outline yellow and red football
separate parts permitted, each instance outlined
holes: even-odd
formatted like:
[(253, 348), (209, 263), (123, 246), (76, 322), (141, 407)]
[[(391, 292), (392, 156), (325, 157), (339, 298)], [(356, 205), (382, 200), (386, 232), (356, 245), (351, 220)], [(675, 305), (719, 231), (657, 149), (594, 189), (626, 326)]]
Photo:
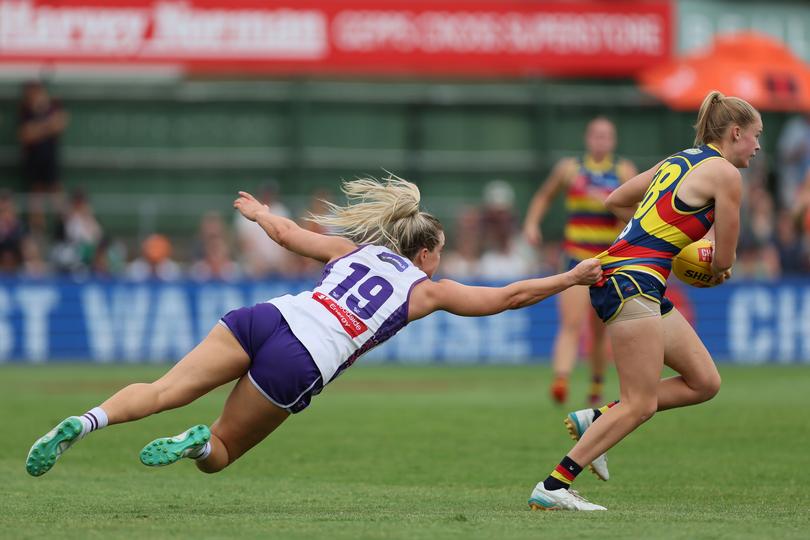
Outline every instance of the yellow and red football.
[(713, 274), (711, 270), (711, 266), (713, 255), (713, 243), (709, 240), (703, 238), (684, 247), (673, 260), (672, 265), (672, 273), (681, 281), (691, 286), (704, 288), (714, 286), (712, 281)]

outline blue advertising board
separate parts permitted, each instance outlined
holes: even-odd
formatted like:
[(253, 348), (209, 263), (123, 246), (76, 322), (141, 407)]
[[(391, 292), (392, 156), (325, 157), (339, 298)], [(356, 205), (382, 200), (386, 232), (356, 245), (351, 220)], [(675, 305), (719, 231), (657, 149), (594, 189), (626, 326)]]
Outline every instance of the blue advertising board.
[[(233, 308), (263, 301), (290, 292), (297, 292), (312, 287), (310, 281), (277, 281), (230, 283), (138, 283), (115, 281), (78, 281), (60, 280), (37, 281), (0, 279), (0, 362), (51, 362), (68, 361), (121, 362), (158, 362), (178, 360), (199, 342), (223, 314)], [(810, 363), (810, 279), (772, 282), (733, 282), (710, 290), (679, 287), (682, 311), (690, 315), (699, 334), (716, 361), (746, 363)], [(557, 322), (555, 298), (531, 307), (484, 318), (463, 318), (440, 312), (406, 326), (396, 337), (364, 356), (363, 362), (518, 363), (542, 361), (549, 357)]]

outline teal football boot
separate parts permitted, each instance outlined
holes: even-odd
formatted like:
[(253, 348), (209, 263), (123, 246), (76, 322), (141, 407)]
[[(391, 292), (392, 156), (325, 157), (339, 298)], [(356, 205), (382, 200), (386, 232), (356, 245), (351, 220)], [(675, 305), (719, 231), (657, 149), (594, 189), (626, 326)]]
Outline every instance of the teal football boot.
[(35, 442), (29, 451), (26, 461), (26, 469), (29, 474), (36, 477), (43, 475), (53, 467), (57, 459), (80, 438), (83, 428), (82, 423), (78, 417), (73, 416), (65, 419), (50, 431)]
[(145, 446), (140, 453), (140, 460), (144, 465), (155, 467), (170, 465), (200, 450), (210, 439), (210, 429), (205, 425), (197, 425), (176, 436), (156, 439)]

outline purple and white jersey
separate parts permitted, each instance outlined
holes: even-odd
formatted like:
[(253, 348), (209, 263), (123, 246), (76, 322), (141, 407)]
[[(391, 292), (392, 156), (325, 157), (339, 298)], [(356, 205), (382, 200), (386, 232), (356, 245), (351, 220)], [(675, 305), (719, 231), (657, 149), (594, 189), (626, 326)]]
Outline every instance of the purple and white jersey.
[(410, 261), (386, 248), (374, 245), (364, 245), (347, 255), (333, 261), (326, 266), (320, 283), (313, 290), (270, 300), (280, 311), (293, 333), (308, 350), (321, 373), (325, 384), (351, 365), (362, 354), (391, 337), (407, 324), (408, 302), (412, 288), (428, 276)]

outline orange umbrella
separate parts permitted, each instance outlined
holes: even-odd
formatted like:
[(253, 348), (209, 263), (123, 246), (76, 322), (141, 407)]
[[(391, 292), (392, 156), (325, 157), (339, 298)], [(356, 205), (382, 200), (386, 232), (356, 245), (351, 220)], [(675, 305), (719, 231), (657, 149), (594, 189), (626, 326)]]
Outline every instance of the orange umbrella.
[(743, 98), (759, 109), (777, 111), (810, 111), (810, 67), (797, 57), (780, 41), (755, 31), (719, 35), (709, 48), (643, 71), (638, 78), (643, 89), (659, 98), (672, 108), (680, 110), (696, 110), (708, 92), (715, 89), (727, 94)]

